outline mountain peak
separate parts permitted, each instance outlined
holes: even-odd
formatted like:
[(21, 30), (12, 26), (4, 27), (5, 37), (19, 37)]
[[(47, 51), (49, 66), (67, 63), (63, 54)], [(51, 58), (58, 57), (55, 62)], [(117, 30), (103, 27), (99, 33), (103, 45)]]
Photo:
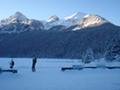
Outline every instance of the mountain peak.
[(99, 25), (109, 22), (110, 21), (108, 21), (102, 17), (98, 15), (97, 15), (87, 14), (89, 15), (85, 15), (81, 22), (82, 27), (96, 26)]
[(98, 15), (88, 14), (83, 17), (85, 18), (95, 18), (100, 19), (106, 21), (108, 21), (106, 19)]
[(24, 16), (25, 17), (22, 13), (18, 11), (18, 12), (15, 13), (14, 16), (19, 17), (20, 16)]
[(9, 17), (9, 19), (16, 19), (20, 21), (27, 20), (27, 17), (20, 12), (16, 12), (15, 14)]
[(59, 17), (55, 15), (51, 16), (50, 16), (48, 20), (48, 22), (52, 22), (59, 21)]
[(79, 19), (83, 18), (86, 14), (85, 13), (77, 12), (71, 15), (72, 16), (65, 17), (65, 20), (75, 19)]
[(16, 12), (15, 14), (10, 16), (7, 18), (0, 21), (0, 26), (7, 25), (11, 23), (19, 23), (17, 22), (22, 23), (28, 23), (28, 21), (29, 19), (24, 15), (20, 12)]

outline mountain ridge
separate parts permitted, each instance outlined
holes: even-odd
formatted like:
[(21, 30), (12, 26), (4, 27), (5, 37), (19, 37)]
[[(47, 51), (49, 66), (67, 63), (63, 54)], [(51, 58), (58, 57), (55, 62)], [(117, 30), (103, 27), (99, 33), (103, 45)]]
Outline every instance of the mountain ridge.
[[(6, 33), (10, 33), (15, 32), (13, 33), (19, 32), (35, 30), (48, 30), (50, 29), (51, 31), (51, 28), (59, 26), (63, 26), (64, 28), (61, 29), (61, 31), (71, 27), (72, 26), (76, 26), (76, 25), (78, 26), (71, 31), (79, 30), (83, 28), (85, 28), (89, 27), (102, 25), (104, 23), (112, 23), (110, 22), (104, 18), (98, 15), (88, 14), (77, 12), (70, 16), (66, 17), (63, 19), (62, 19), (55, 15), (50, 17), (49, 19), (45, 21), (39, 20), (30, 19), (25, 16), (25, 15), (20, 12), (16, 12), (15, 14), (5, 19), (0, 21), (0, 32)], [(17, 28), (15, 27), (22, 27), (21, 29)], [(11, 27), (11, 31), (10, 29)]]

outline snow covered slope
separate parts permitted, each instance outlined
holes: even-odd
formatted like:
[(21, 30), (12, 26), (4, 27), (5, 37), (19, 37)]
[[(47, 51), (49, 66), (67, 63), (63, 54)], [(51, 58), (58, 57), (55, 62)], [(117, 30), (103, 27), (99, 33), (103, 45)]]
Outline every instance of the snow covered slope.
[(68, 16), (64, 18), (65, 20), (63, 24), (64, 24), (69, 27), (70, 26), (76, 25), (80, 23), (80, 22), (84, 17), (86, 14), (85, 13), (77, 12), (72, 15)]
[(98, 15), (93, 15), (87, 14), (89, 15), (85, 15), (81, 20), (81, 21), (77, 23), (77, 26), (72, 30), (76, 31), (74, 30), (79, 30), (83, 28), (96, 27), (106, 23), (111, 23), (104, 18)]
[[(15, 67), (18, 71), (18, 73), (17, 74), (9, 73), (0, 73), (0, 89), (3, 90), (119, 90), (120, 88), (120, 70), (118, 69), (114, 70), (100, 69), (86, 69), (78, 71), (68, 71), (62, 72), (60, 69), (61, 67), (66, 66), (71, 66), (69, 65), (80, 63), (76, 61), (78, 60), (72, 61), (74, 60), (49, 59), (38, 59), (37, 65), (36, 68), (36, 72), (32, 72), (31, 69), (31, 58), (17, 58), (19, 59), (14, 59), (15, 61)], [(1, 65), (4, 69), (9, 67), (9, 58), (1, 58), (0, 61), (0, 67)]]
[(108, 23), (108, 21), (102, 17), (97, 15), (88, 15), (84, 16), (84, 17), (81, 22), (80, 24), (82, 28), (87, 27), (97, 26), (105, 23)]

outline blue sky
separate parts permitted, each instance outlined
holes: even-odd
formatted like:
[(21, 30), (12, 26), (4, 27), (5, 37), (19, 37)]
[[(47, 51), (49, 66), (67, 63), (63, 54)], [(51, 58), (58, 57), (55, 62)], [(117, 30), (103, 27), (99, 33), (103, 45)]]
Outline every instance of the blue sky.
[(71, 15), (76, 12), (81, 12), (88, 13), (97, 14), (104, 17), (115, 24), (120, 25), (120, 0), (1, 0), (0, 3), (0, 19), (6, 18), (7, 17), (13, 14), (17, 11), (19, 11), (26, 15), (27, 17), (41, 20), (46, 19), (50, 16), (52, 15), (56, 15), (60, 17), (68, 16)]

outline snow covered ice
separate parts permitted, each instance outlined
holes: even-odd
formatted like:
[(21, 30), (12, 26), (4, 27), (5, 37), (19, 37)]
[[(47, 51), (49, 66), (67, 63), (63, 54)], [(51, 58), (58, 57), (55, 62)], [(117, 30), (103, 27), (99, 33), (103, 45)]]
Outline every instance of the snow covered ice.
[[(75, 70), (66, 71), (62, 72), (60, 69), (64, 66), (69, 66), (74, 65), (79, 63), (79, 60), (73, 60), (75, 61), (68, 59), (38, 59), (36, 68), (36, 72), (32, 72), (31, 67), (32, 63), (32, 59), (30, 58), (16, 58), (18, 59), (14, 59), (15, 63), (15, 69), (19, 70), (17, 74), (9, 73), (1, 73), (0, 76), (0, 90), (120, 90), (120, 70), (118, 69), (101, 69), (103, 68), (97, 69), (91, 69)], [(8, 69), (9, 67), (10, 58), (0, 58), (0, 67), (2, 67), (4, 69)], [(93, 63), (89, 65), (94, 65), (94, 63)]]

